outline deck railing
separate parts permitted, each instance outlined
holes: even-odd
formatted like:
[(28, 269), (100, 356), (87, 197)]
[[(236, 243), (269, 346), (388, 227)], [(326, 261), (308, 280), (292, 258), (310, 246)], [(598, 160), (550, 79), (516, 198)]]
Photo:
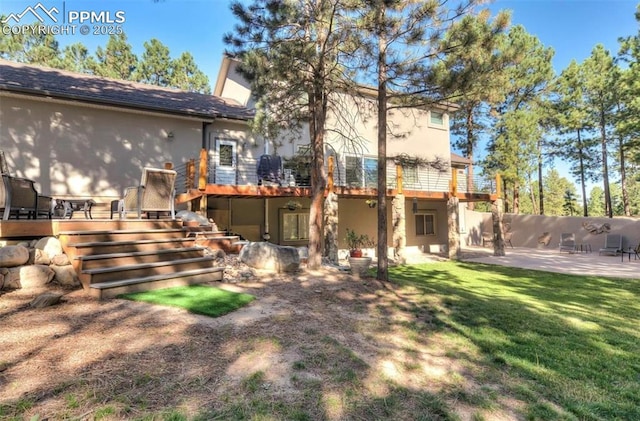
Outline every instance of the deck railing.
[[(310, 170), (306, 169), (301, 173), (285, 167), (282, 171), (260, 179), (258, 173), (258, 159), (244, 159), (233, 167), (216, 168), (215, 164), (203, 158), (201, 153), (200, 161), (193, 159), (174, 168), (177, 172), (176, 189), (178, 193), (184, 192), (190, 189), (204, 188), (204, 184), (249, 185), (265, 185), (310, 187)], [(492, 194), (496, 193), (496, 179), (479, 176), (474, 176), (471, 189), (468, 188), (466, 175), (457, 173), (456, 169), (449, 171), (441, 171), (429, 168), (422, 168), (409, 171), (404, 171), (402, 184), (405, 190), (440, 192), (451, 192), (453, 180), (457, 186), (457, 191), (463, 193), (475, 193)], [(376, 173), (363, 170), (346, 169), (343, 164), (338, 163), (333, 170), (333, 185), (340, 187), (359, 187), (376, 188)], [(395, 164), (391, 163), (387, 166), (387, 188), (392, 189), (397, 189), (397, 170)], [(328, 173), (328, 161), (325, 165)]]

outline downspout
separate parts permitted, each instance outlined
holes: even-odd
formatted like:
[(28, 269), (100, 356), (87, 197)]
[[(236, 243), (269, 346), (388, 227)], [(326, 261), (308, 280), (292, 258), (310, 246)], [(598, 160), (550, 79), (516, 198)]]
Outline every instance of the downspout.
[(264, 201), (264, 232), (262, 237), (264, 241), (269, 242), (270, 238), (269, 227), (269, 198), (265, 198)]

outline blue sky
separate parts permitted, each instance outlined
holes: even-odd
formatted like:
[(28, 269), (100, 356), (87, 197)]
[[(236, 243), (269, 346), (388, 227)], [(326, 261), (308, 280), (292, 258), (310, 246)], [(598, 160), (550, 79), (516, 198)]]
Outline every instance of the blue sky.
[[(41, 0), (42, 5), (49, 8), (54, 6), (61, 10), (63, 6), (68, 11), (108, 11), (112, 13), (124, 11), (126, 20), (121, 25), (136, 53), (140, 55), (144, 51), (142, 43), (156, 37), (169, 47), (172, 56), (177, 57), (184, 51), (189, 51), (194, 57), (199, 66), (208, 76), (211, 82), (215, 81), (224, 47), (221, 40), (224, 33), (232, 30), (235, 22), (229, 10), (229, 2), (225, 0), (163, 0), (156, 2), (149, 0), (92, 0)], [(497, 0), (490, 5), (491, 10), (512, 9), (512, 23), (522, 25), (531, 33), (537, 36), (545, 46), (553, 47), (556, 52), (554, 66), (559, 73), (572, 59), (583, 61), (597, 43), (602, 43), (614, 53), (618, 50), (617, 37), (637, 34), (638, 26), (634, 16), (638, 0)], [(93, 52), (98, 45), (105, 46), (108, 35), (77, 35), (57, 37), (63, 45), (81, 40)], [(0, 14), (20, 13), (28, 6), (35, 6), (39, 1), (9, 0), (0, 0)]]
[[(163, 0), (156, 2), (149, 0), (104, 0), (100, 1), (82, 0), (41, 0), (42, 4), (48, 8), (54, 7), (68, 11), (104, 11), (114, 14), (118, 11), (124, 11), (125, 21), (121, 25), (137, 55), (143, 54), (143, 42), (156, 38), (169, 47), (172, 57), (178, 57), (183, 51), (189, 51), (194, 57), (198, 66), (208, 75), (211, 85), (215, 82), (224, 48), (222, 41), (223, 34), (232, 30), (235, 22), (227, 0)], [(529, 33), (536, 35), (544, 45), (555, 49), (554, 67), (558, 73), (574, 59), (580, 62), (587, 58), (595, 45), (601, 43), (614, 54), (619, 50), (617, 38), (637, 34), (639, 29), (634, 14), (639, 1), (635, 0), (497, 0), (489, 6), (493, 12), (504, 9), (512, 9), (512, 24), (523, 24)], [(106, 46), (108, 35), (78, 35), (58, 37), (62, 46), (71, 43), (81, 41), (93, 52), (98, 45)], [(0, 0), (0, 14), (20, 13), (28, 6), (35, 6), (39, 1)], [(565, 174), (562, 164), (558, 162), (558, 169)]]

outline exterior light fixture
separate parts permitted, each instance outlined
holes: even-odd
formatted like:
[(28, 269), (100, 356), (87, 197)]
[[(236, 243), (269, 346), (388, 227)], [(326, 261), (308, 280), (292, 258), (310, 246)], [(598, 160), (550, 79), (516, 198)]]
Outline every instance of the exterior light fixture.
[(417, 198), (414, 197), (413, 199), (412, 206), (412, 210), (414, 214), (418, 212), (418, 202)]

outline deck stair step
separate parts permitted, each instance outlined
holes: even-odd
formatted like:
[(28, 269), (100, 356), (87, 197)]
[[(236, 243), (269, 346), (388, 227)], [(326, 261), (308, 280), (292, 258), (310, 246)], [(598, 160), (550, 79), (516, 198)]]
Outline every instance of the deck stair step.
[(89, 242), (69, 243), (68, 246), (73, 247), (77, 250), (77, 255), (100, 254), (105, 254), (142, 251), (169, 249), (191, 247), (196, 244), (195, 238), (171, 238), (167, 239), (143, 240), (137, 241), (133, 240), (127, 241), (99, 242)]
[(164, 261), (157, 262), (136, 264), (125, 266), (119, 266), (90, 269), (84, 269), (81, 273), (91, 276), (91, 283), (96, 283), (117, 280), (130, 277), (150, 276), (165, 273), (212, 267), (214, 260), (212, 256), (204, 256), (202, 257)]
[(148, 263), (189, 258), (201, 257), (205, 255), (205, 248), (198, 246), (194, 247), (187, 247), (146, 251), (100, 254), (79, 256), (75, 258), (80, 260), (80, 264), (81, 270), (85, 270), (117, 266), (117, 267), (135, 264)]
[(224, 268), (215, 267), (193, 270), (142, 277), (124, 279), (115, 281), (96, 283), (92, 283), (89, 288), (90, 295), (100, 299), (111, 298), (115, 297), (120, 294), (145, 291), (153, 289), (174, 287), (222, 280), (223, 276)]
[(150, 240), (160, 238), (185, 238), (185, 231), (181, 228), (167, 228), (165, 229), (158, 229), (150, 230), (138, 229), (116, 230), (92, 231), (63, 231), (59, 233), (59, 237), (69, 238), (70, 241), (75, 238), (82, 238), (82, 242), (128, 241), (126, 240)]
[(115, 220), (111, 230), (106, 224), (98, 224), (93, 230), (84, 225), (82, 230), (69, 230), (60, 232), (59, 238), (64, 250), (70, 258), (75, 269), (86, 292), (97, 298), (108, 298), (123, 293), (222, 280), (225, 268), (214, 266), (215, 260), (203, 246), (196, 244), (196, 236), (188, 236), (191, 232), (178, 225), (160, 226), (151, 221), (147, 227), (144, 222), (139, 222), (136, 226), (119, 229)]

